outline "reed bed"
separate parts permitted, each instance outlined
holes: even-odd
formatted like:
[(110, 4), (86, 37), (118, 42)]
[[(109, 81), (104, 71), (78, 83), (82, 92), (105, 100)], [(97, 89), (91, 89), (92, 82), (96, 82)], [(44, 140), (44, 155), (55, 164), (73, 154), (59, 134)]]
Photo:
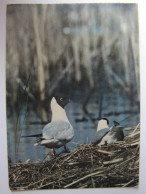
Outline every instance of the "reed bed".
[(76, 149), (66, 154), (62, 154), (53, 158), (47, 162), (37, 163), (17, 163), (13, 164), (9, 163), (9, 185), (11, 190), (27, 190), (50, 189), (56, 189), (87, 188), (117, 187), (133, 187), (138, 186), (139, 178), (139, 161), (140, 135), (140, 131), (136, 129), (131, 133), (125, 137), (124, 141), (118, 142), (114, 144), (105, 145), (100, 147), (91, 145), (81, 145)]
[[(46, 5), (15, 4), (7, 6), (7, 17), (6, 68), (7, 100), (9, 104), (18, 102), (23, 103), (23, 98), (19, 100), (17, 95), (23, 93), (23, 96), (29, 94), (30, 99), (34, 102), (39, 99), (41, 103), (57, 90), (57, 85), (62, 86), (61, 82), (65, 82), (65, 88), (81, 83), (88, 82), (90, 88), (97, 87), (97, 82), (102, 83), (106, 83), (110, 88), (115, 88), (115, 84), (123, 90), (130, 94), (134, 87), (139, 99), (139, 64), (138, 41), (138, 29), (137, 4), (76, 4), (56, 5), (54, 4)], [(31, 78), (27, 90), (23, 90), (30, 75)], [(104, 76), (106, 79), (102, 80)]]

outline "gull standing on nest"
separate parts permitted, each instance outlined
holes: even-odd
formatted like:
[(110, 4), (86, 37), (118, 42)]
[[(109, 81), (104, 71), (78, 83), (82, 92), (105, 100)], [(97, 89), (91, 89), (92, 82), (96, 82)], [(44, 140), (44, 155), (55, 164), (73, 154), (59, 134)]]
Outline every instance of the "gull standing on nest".
[(24, 137), (38, 137), (40, 138), (36, 141), (38, 142), (34, 144), (35, 146), (40, 145), (44, 146), (48, 148), (52, 148), (54, 150), (55, 148), (59, 148), (63, 146), (67, 152), (66, 144), (72, 140), (74, 136), (74, 132), (73, 128), (68, 119), (64, 108), (71, 100), (63, 97), (53, 97), (51, 101), (51, 105), (52, 117), (51, 122), (46, 125), (43, 129), (41, 134), (26, 136)]

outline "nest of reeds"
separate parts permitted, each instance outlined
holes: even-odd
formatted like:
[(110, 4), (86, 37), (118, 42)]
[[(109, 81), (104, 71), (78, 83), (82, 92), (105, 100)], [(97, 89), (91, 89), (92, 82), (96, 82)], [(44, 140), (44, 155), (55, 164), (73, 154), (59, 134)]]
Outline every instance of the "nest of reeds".
[(133, 187), (138, 185), (139, 179), (139, 161), (140, 135), (140, 131), (135, 131), (125, 137), (124, 141), (118, 142), (114, 144), (104, 145), (105, 146), (82, 145), (76, 149), (67, 154), (63, 154), (48, 161), (43, 163), (25, 163), (9, 164), (9, 185), (11, 190), (27, 190), (46, 189), (89, 188), (116, 187)]

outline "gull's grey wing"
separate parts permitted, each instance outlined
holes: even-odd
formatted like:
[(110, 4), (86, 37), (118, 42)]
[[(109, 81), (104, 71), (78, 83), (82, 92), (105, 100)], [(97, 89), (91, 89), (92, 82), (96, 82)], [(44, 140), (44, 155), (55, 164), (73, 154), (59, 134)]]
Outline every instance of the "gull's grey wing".
[(109, 132), (109, 128), (106, 128), (102, 129), (96, 133), (96, 135), (92, 143), (95, 145), (99, 143), (104, 136)]
[(62, 141), (65, 140), (71, 140), (73, 138), (74, 134), (73, 128), (72, 127), (68, 122), (62, 121), (54, 121), (46, 125), (43, 129), (43, 138), (48, 139), (54, 139)]
[(113, 137), (113, 140), (122, 141), (124, 139), (124, 135), (123, 131), (124, 127), (123, 127), (119, 125), (114, 127), (110, 130), (109, 135)]
[(114, 143), (118, 141), (122, 141), (124, 139), (124, 135), (123, 131), (124, 127), (118, 126), (113, 126), (109, 132), (103, 137), (99, 144), (100, 145), (104, 145), (105, 143), (105, 142), (109, 144)]

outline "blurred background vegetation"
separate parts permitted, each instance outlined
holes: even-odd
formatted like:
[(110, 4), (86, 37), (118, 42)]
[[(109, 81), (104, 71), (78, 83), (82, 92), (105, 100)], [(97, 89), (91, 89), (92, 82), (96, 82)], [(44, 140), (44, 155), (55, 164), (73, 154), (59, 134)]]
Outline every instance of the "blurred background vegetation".
[(137, 5), (133, 4), (73, 4), (51, 5), (23, 5), (8, 5), (7, 10), (7, 30), (6, 69), (7, 99), (10, 107), (18, 103), (18, 94), (22, 93), (21, 102), (26, 99), (25, 94), (29, 95), (30, 99), (34, 102), (44, 101), (54, 94), (58, 87), (69, 92), (86, 87), (94, 89), (101, 93), (101, 88), (112, 89), (113, 91), (116, 87), (120, 87), (122, 92), (126, 92), (132, 97), (134, 94), (139, 101), (139, 63), (138, 40), (138, 28)]
[[(140, 85), (139, 80), (139, 53), (138, 30), (138, 12), (136, 4), (39, 4), (11, 4), (7, 6), (6, 47), (6, 82), (7, 114), (8, 118), (13, 118), (12, 122), (8, 119), (8, 133), (9, 153), (12, 157), (12, 143), (19, 144), (22, 131), (25, 131), (28, 135), (28, 129), (33, 132), (38, 126), (33, 126), (33, 128), (29, 129), (30, 125), (25, 125), (27, 121), (33, 121), (37, 122), (39, 118), (43, 122), (48, 122), (51, 117), (51, 112), (49, 106), (49, 101), (53, 95), (61, 95), (68, 96), (74, 100), (75, 104), (70, 107), (72, 124), (75, 129), (79, 127), (88, 128), (90, 132), (79, 135), (79, 129), (75, 138), (76, 143), (85, 136), (84, 140), (91, 135), (91, 128), (96, 129), (97, 119), (101, 117), (108, 117), (108, 119), (119, 121), (129, 115), (133, 118), (132, 123), (127, 122), (128, 125), (135, 124), (139, 122)], [(26, 142), (22, 142), (21, 150), (25, 150)], [(27, 147), (26, 150), (32, 150), (32, 147)], [(43, 127), (39, 125), (39, 131)], [(85, 127), (83, 124), (86, 120)], [(80, 121), (80, 125), (76, 124)]]

